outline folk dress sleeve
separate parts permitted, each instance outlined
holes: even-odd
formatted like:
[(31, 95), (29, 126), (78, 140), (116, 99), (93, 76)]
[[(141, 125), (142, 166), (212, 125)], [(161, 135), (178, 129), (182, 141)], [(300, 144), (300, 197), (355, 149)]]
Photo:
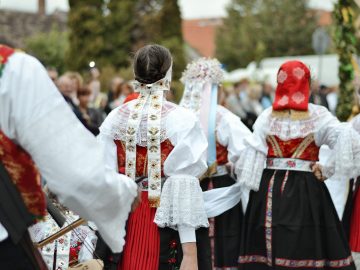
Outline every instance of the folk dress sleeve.
[[(114, 252), (121, 252), (124, 242), (123, 238), (125, 231), (124, 225), (133, 201), (137, 194), (137, 186), (127, 177), (107, 168), (104, 164), (104, 154), (103, 149), (96, 141), (95, 137), (85, 129), (72, 112), (48, 76), (43, 66), (34, 58), (23, 53), (15, 53), (9, 60), (3, 71), (0, 87), (0, 128), (8, 137), (21, 146), (29, 153), (47, 182), (50, 190), (58, 196), (60, 202), (84, 218), (95, 222), (104, 239)], [(112, 235), (121, 235), (116, 239)]]
[(207, 141), (199, 122), (193, 113), (183, 108), (179, 107), (169, 114), (166, 121), (167, 136), (174, 146), (174, 148), (164, 163), (164, 172), (167, 178), (162, 189), (160, 206), (157, 210), (155, 218), (155, 223), (160, 227), (169, 227), (179, 231), (180, 239), (182, 243), (189, 242), (196, 242), (195, 234), (195, 230), (200, 227), (209, 227), (208, 220), (205, 211), (201, 188), (198, 179), (207, 169), (206, 160)]

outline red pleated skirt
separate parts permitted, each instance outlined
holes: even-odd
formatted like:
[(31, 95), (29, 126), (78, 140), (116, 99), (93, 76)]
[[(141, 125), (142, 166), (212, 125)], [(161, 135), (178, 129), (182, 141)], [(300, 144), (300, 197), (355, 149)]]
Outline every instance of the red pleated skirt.
[(156, 210), (156, 208), (149, 208), (148, 192), (142, 192), (141, 196), (142, 200), (141, 203), (135, 211), (130, 215), (127, 223), (125, 243), (122, 259), (118, 267), (118, 270), (158, 270), (159, 266), (160, 242), (160, 238), (157, 225), (153, 222)]
[(353, 252), (360, 252), (360, 189), (358, 189), (355, 194), (353, 210), (351, 219), (350, 232), (350, 247)]

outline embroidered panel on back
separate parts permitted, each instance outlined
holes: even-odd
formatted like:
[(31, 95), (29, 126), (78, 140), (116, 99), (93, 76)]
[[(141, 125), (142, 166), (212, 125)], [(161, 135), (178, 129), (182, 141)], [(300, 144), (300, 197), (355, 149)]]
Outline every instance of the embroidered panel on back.
[(296, 158), (306, 160), (314, 161), (318, 161), (319, 151), (319, 147), (316, 145), (312, 135), (302, 138), (293, 139), (285, 141), (276, 136), (267, 136), (268, 153), (268, 157), (275, 158)]
[[(147, 147), (137, 146), (136, 149), (136, 176), (138, 177), (147, 176), (147, 167), (148, 163), (147, 154)], [(125, 173), (125, 163), (126, 159), (125, 142), (119, 140), (115, 140), (117, 148), (117, 152), (118, 164), (119, 172), (123, 174)], [(164, 167), (164, 163), (167, 158), (170, 154), (174, 147), (169, 140), (165, 140), (160, 144), (161, 150), (161, 172), (164, 177), (164, 173), (163, 171)]]
[[(119, 108), (116, 114), (112, 120), (111, 127), (111, 135), (115, 141), (116, 140), (126, 141), (126, 134), (127, 124), (130, 114), (131, 109), (134, 104), (134, 100), (130, 102), (125, 104)], [(165, 101), (162, 108), (161, 117), (161, 124), (160, 139), (162, 143), (168, 138), (166, 134), (166, 123), (167, 117), (171, 111), (175, 110), (177, 105), (170, 102)], [(140, 129), (137, 135), (137, 145), (144, 147), (148, 146), (147, 145), (147, 122), (148, 114), (146, 110), (142, 116), (139, 128)], [(147, 108), (144, 109), (147, 110)]]

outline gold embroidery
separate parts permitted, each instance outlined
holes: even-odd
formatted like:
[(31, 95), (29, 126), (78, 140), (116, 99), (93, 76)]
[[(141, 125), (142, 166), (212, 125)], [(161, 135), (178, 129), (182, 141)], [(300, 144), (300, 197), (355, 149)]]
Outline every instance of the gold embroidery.
[(289, 118), (292, 120), (305, 120), (310, 118), (310, 115), (308, 111), (300, 111), (294, 110), (290, 109), (292, 110), (280, 110), (278, 111), (272, 110), (272, 114), (271, 112), (272, 117), (277, 118)]
[(292, 156), (292, 158), (297, 158), (303, 154), (303, 153), (307, 148), (314, 140), (314, 135), (312, 134), (307, 135), (304, 139), (299, 145), (295, 151)]
[(271, 145), (274, 151), (275, 156), (279, 157), (283, 157), (283, 154), (279, 145), (276, 139), (273, 135), (269, 135), (268, 137), (267, 135), (267, 140)]

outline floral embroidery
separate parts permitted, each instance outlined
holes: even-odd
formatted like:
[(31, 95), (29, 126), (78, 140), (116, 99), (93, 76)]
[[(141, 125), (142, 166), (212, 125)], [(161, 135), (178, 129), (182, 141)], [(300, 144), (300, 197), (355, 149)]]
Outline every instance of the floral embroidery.
[(266, 263), (267, 261), (267, 257), (259, 255), (248, 255), (244, 256), (240, 256), (239, 258), (239, 262), (240, 264), (251, 263)]
[(293, 94), (291, 98), (296, 104), (298, 104), (302, 103), (305, 99), (304, 93), (303, 95), (301, 92), (297, 92)]
[(288, 104), (289, 100), (288, 96), (286, 95), (284, 95), (278, 102), (278, 103), (280, 106), (284, 106)]
[(177, 265), (177, 258), (176, 260), (177, 254), (177, 244), (176, 240), (171, 240), (169, 244), (170, 254), (168, 261), (168, 263), (171, 268), (171, 270), (179, 270), (179, 267)]
[(311, 170), (310, 166), (312, 162), (312, 161), (305, 160), (292, 158), (268, 158), (266, 164), (268, 169), (281, 170), (305, 171), (310, 172), (311, 172)]
[(326, 267), (335, 268), (350, 266), (352, 264), (353, 260), (352, 256), (347, 257), (347, 258), (339, 260), (324, 260), (326, 259), (318, 260), (296, 260), (280, 258), (276, 258), (274, 263), (278, 266), (296, 268), (305, 268), (303, 267), (310, 268), (322, 268)]
[(287, 78), (287, 73), (285, 71), (281, 70), (278, 74), (277, 79), (278, 83), (284, 83)]
[[(335, 268), (350, 266), (353, 261), (352, 255), (348, 257), (343, 259), (337, 260), (325, 260), (327, 259), (316, 260), (306, 259), (302, 260), (298, 260), (279, 258), (275, 258), (275, 265), (277, 266), (293, 268), (322, 268), (326, 267)], [(254, 263), (267, 263), (267, 257), (260, 255), (247, 255), (239, 257), (239, 264)]]
[(300, 80), (304, 77), (305, 73), (305, 72), (302, 68), (298, 67), (296, 67), (293, 71), (293, 75), (299, 80)]
[(287, 161), (287, 163), (288, 167), (293, 168), (296, 166), (296, 162), (295, 162), (291, 160)]
[(272, 266), (273, 262), (272, 261), (272, 205), (273, 189), (275, 178), (276, 171), (275, 171), (269, 182), (267, 198), (266, 206), (265, 223), (265, 238), (267, 257), (267, 264), (268, 266)]

